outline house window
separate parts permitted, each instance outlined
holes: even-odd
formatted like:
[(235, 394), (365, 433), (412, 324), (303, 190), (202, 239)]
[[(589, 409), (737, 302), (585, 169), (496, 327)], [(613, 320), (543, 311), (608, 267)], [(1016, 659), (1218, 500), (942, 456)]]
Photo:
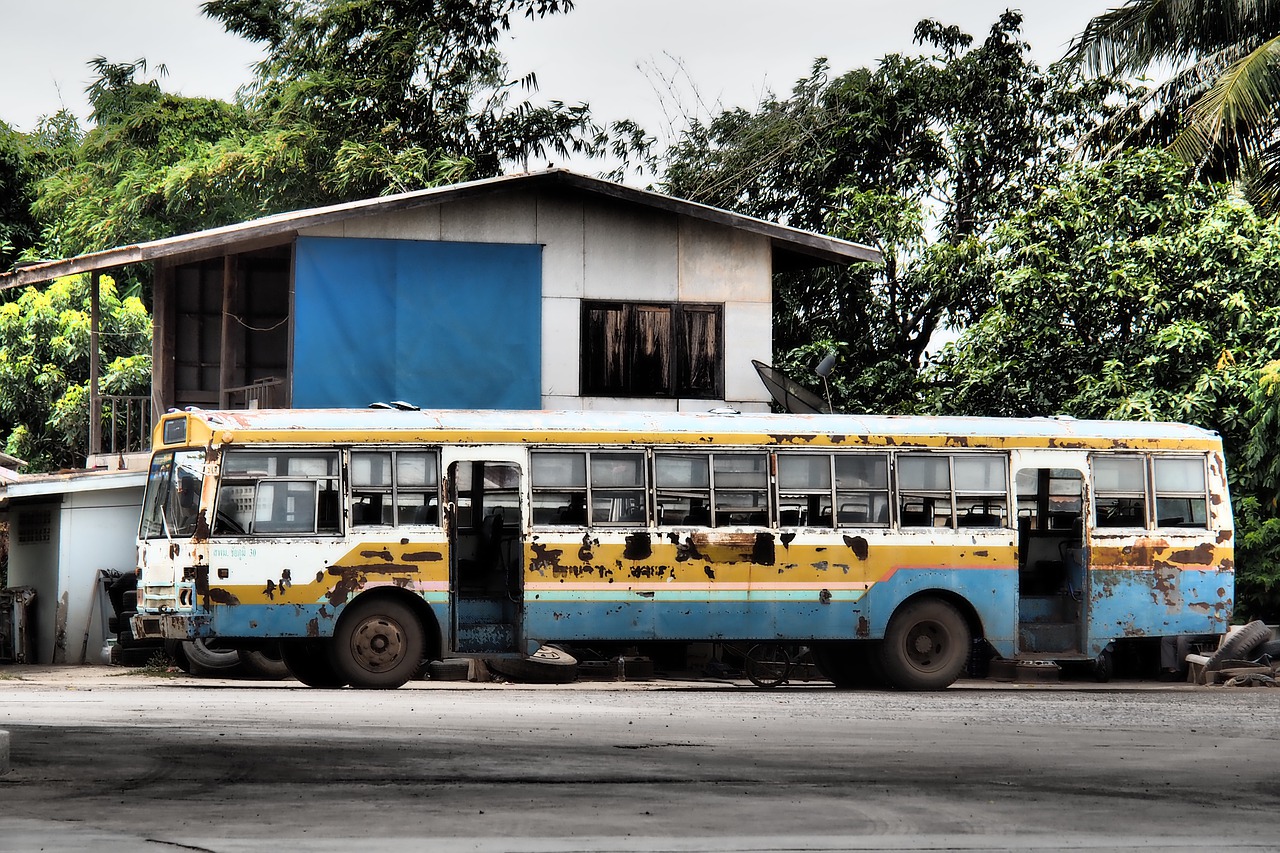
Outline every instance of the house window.
[(718, 304), (606, 302), (590, 301), (583, 303), (581, 366), (581, 383), (583, 396), (723, 398), (723, 306)]

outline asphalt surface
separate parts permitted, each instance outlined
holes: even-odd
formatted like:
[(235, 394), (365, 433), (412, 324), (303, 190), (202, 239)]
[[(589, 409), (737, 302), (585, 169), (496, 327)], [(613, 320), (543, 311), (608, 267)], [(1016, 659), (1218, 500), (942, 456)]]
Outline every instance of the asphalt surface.
[(1155, 850), (1280, 849), (1280, 689), (1232, 689), (1153, 684), (1023, 686), (964, 681), (941, 693), (843, 692), (815, 683), (762, 692), (745, 682), (591, 682), (559, 687), (417, 681), (397, 691), (312, 690), (290, 682), (237, 682), (137, 674), (99, 667), (56, 669), (0, 667), (0, 729), (9, 730), (12, 770), (0, 778), (0, 850), (108, 851), (391, 850), (562, 851), (611, 850)]

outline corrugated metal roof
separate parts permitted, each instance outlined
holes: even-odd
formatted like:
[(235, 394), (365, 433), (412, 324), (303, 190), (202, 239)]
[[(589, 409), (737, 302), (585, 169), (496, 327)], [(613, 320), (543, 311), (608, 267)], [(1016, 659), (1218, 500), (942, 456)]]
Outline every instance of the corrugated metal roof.
[(0, 276), (0, 290), (48, 281), (62, 276), (245, 244), (288, 243), (298, 230), (362, 216), (390, 213), (517, 189), (569, 189), (701, 219), (768, 237), (773, 245), (776, 269), (881, 260), (875, 248), (749, 217), (716, 208), (559, 169), (545, 171), (506, 176), (273, 215), (233, 225), (62, 259), (28, 265)]
[(654, 436), (765, 436), (777, 443), (806, 443), (811, 436), (816, 443), (843, 444), (842, 437), (886, 439), (870, 443), (943, 444), (962, 447), (971, 439), (988, 446), (1127, 446), (1185, 442), (1216, 446), (1220, 441), (1216, 433), (1186, 424), (1041, 418), (924, 417), (909, 416), (756, 414), (551, 411), (508, 411), (345, 409), (305, 410), (198, 411), (193, 414), (208, 423), (213, 432), (247, 430), (280, 433), (298, 431), (357, 434), (390, 431), (421, 434), (431, 432), (493, 436), (504, 435), (517, 442), (533, 436), (552, 441), (556, 435), (633, 433)]

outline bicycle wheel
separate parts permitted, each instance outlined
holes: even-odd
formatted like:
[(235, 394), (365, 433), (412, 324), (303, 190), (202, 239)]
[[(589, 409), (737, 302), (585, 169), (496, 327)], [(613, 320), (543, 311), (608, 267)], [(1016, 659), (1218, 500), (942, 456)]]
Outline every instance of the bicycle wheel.
[(774, 688), (786, 682), (791, 666), (790, 654), (783, 645), (772, 643), (761, 643), (753, 646), (747, 653), (745, 671), (751, 682), (760, 688)]

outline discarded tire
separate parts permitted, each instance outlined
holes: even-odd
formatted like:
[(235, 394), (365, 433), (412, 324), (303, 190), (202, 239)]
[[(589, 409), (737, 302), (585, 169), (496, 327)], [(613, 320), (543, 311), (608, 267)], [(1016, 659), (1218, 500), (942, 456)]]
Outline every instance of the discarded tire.
[(1266, 641), (1251, 652), (1251, 659), (1257, 659), (1265, 656), (1271, 659), (1272, 663), (1280, 661), (1280, 639)]
[(1264, 621), (1256, 620), (1226, 635), (1220, 647), (1210, 656), (1207, 669), (1211, 671), (1220, 669), (1226, 660), (1248, 660), (1252, 651), (1271, 639), (1271, 631)]
[(426, 671), (428, 676), (431, 680), (446, 681), (466, 681), (469, 677), (471, 664), (469, 659), (463, 658), (448, 658), (448, 659), (432, 661), (427, 665)]
[(523, 658), (497, 658), (486, 660), (486, 664), (494, 672), (516, 682), (543, 684), (560, 684), (574, 682), (577, 677), (577, 659), (562, 650), (551, 646), (543, 646), (533, 655)]

